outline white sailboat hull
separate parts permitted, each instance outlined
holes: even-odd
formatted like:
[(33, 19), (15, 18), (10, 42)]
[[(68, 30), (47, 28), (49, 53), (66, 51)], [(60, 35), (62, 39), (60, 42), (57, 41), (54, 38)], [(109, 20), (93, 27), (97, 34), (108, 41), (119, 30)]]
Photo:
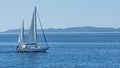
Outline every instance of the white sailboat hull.
[(45, 52), (50, 48), (48, 47), (32, 47), (20, 48), (18, 47), (16, 48), (17, 52)]

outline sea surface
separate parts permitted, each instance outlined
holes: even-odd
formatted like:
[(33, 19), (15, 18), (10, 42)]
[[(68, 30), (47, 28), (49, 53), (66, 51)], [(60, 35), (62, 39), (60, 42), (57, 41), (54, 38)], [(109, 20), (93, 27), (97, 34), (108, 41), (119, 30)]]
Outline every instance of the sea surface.
[[(42, 53), (36, 52), (38, 53), (33, 52), (25, 53), (20, 53), (16, 52), (16, 47), (18, 38), (18, 34), (0, 34), (0, 68), (120, 68), (120, 33), (79, 33), (75, 32), (71, 33), (63, 32), (65, 33), (61, 33), (57, 32), (59, 33), (46, 33), (46, 37), (50, 48), (46, 53)], [(44, 47), (46, 46), (43, 38), (41, 34), (40, 33), (37, 37), (38, 41), (38, 45), (39, 44)], [(27, 38), (27, 35), (25, 35), (25, 38)]]

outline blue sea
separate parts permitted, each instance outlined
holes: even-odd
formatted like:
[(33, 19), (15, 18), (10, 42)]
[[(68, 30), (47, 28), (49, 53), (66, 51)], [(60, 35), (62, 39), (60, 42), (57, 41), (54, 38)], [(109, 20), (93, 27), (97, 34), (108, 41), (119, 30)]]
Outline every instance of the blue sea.
[[(42, 53), (36, 52), (38, 53), (33, 52), (25, 53), (20, 53), (16, 52), (16, 47), (18, 38), (18, 34), (0, 34), (0, 68), (120, 68), (120, 33), (80, 33), (74, 32), (72, 33), (68, 32), (60, 33), (62, 32), (54, 33), (48, 33), (50, 32), (46, 33), (46, 37), (50, 48), (46, 53)], [(38, 42), (41, 46), (45, 47), (46, 46), (42, 36), (40, 33), (37, 37), (38, 37)]]

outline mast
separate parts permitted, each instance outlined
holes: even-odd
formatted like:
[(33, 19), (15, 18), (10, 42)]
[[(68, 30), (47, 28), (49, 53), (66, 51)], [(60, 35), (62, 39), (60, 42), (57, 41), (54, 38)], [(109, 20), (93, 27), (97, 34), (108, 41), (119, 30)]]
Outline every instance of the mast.
[(23, 44), (24, 42), (24, 19), (23, 21), (20, 33), (18, 40), (18, 42), (19, 44)]
[(23, 19), (22, 28), (22, 43), (24, 43), (24, 21)]
[(37, 9), (35, 5), (34, 11), (35, 9), (34, 14), (34, 33), (35, 37), (34, 35), (36, 45), (37, 47), (37, 22), (36, 15), (36, 11)]

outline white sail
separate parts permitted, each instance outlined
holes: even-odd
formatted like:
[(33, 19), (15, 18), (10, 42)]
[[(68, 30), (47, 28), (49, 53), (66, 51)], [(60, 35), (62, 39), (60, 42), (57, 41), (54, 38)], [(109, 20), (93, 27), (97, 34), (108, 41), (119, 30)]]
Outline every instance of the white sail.
[(23, 21), (20, 33), (18, 40), (18, 44), (23, 44), (24, 42), (24, 21)]
[(33, 13), (31, 24), (28, 36), (27, 44), (32, 45), (32, 44), (36, 44), (37, 43), (36, 38), (37, 34), (36, 36), (37, 29), (36, 24), (36, 6), (35, 9)]

